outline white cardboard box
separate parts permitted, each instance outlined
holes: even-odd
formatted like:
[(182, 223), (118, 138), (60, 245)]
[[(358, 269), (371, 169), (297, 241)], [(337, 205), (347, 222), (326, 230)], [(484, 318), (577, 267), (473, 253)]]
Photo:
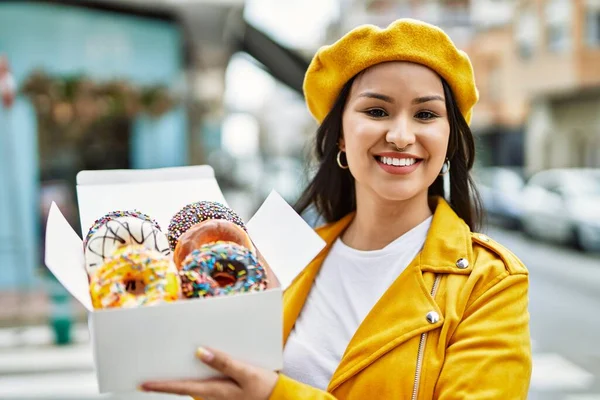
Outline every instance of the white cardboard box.
[[(169, 304), (128, 309), (114, 309), (94, 310), (91, 304), (87, 275), (85, 271), (82, 241), (71, 227), (54, 203), (51, 208), (46, 229), (46, 265), (67, 290), (88, 310), (88, 321), (98, 383), (100, 392), (124, 392), (135, 391), (140, 383), (148, 380), (163, 379), (203, 378), (216, 376), (215, 372), (197, 360), (194, 355), (196, 347), (207, 346), (221, 350), (236, 358), (267, 369), (277, 370), (282, 368), (282, 292), (293, 279), (324, 247), (324, 242), (279, 195), (273, 192), (247, 224), (250, 236), (281, 283), (282, 287), (264, 291), (216, 298), (184, 300)], [(77, 192), (82, 231), (84, 235), (95, 220), (113, 210), (137, 209), (156, 219), (165, 234), (171, 217), (186, 204), (203, 200), (219, 201), (226, 204), (211, 167), (206, 166), (145, 170), (81, 171), (77, 178)]]

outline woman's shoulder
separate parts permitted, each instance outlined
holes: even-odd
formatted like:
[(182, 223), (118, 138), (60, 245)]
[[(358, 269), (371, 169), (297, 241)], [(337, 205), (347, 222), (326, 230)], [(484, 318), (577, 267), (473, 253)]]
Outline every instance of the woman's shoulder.
[(524, 263), (510, 250), (489, 236), (481, 233), (473, 232), (471, 235), (471, 239), (474, 263), (473, 269), (473, 273), (479, 275), (484, 274), (498, 279), (504, 276), (521, 275), (528, 275), (528, 271)]

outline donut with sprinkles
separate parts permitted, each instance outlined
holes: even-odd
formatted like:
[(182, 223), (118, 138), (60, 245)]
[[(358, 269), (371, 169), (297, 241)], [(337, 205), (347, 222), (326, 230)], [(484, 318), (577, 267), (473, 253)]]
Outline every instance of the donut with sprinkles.
[(202, 201), (194, 203), (188, 204), (175, 214), (172, 218), (169, 225), (167, 234), (170, 247), (174, 252), (180, 236), (193, 226), (201, 222), (212, 219), (222, 219), (230, 221), (239, 226), (246, 231), (245, 225), (240, 217), (231, 209), (218, 202), (208, 201)]
[[(180, 296), (180, 286), (179, 277), (170, 258), (156, 251), (149, 249), (142, 245), (127, 245), (119, 247), (108, 260), (94, 272), (90, 281), (90, 294), (94, 308), (129, 308), (176, 301)], [(143, 286), (139, 294), (133, 293), (127, 289), (130, 282), (140, 282)]]
[(187, 298), (210, 297), (265, 290), (267, 283), (265, 271), (253, 252), (244, 247), (232, 242), (219, 241), (212, 243), (208, 243), (193, 251), (188, 255), (182, 264), (182, 268), (179, 272), (182, 294)]
[(162, 232), (157, 222), (147, 215), (136, 210), (129, 211), (113, 211), (96, 220), (88, 232), (84, 240), (85, 268), (89, 276), (111, 256), (115, 250), (124, 245), (135, 244), (143, 245), (149, 249), (157, 251), (169, 257), (171, 252), (166, 234)]

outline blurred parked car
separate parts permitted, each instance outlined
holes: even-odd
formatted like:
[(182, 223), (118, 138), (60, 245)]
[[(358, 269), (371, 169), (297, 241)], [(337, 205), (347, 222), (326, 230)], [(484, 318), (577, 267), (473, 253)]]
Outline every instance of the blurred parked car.
[(588, 251), (600, 251), (600, 170), (588, 169), (556, 169), (539, 172), (530, 179), (523, 192), (525, 207), (522, 220), (524, 231), (532, 236), (557, 242), (573, 245)]
[(487, 167), (476, 170), (475, 178), (482, 201), (485, 212), (493, 221), (497, 222), (506, 227), (516, 229), (521, 227), (522, 203), (522, 193), (525, 183), (522, 169), (518, 168), (498, 167)]

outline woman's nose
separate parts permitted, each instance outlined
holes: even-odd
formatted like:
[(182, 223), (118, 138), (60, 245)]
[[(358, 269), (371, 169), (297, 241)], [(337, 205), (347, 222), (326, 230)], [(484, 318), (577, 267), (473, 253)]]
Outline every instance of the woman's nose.
[(388, 143), (392, 143), (398, 148), (405, 148), (412, 144), (414, 144), (416, 140), (416, 137), (412, 130), (410, 123), (404, 118), (399, 117), (393, 121), (393, 122), (389, 127), (385, 138)]

